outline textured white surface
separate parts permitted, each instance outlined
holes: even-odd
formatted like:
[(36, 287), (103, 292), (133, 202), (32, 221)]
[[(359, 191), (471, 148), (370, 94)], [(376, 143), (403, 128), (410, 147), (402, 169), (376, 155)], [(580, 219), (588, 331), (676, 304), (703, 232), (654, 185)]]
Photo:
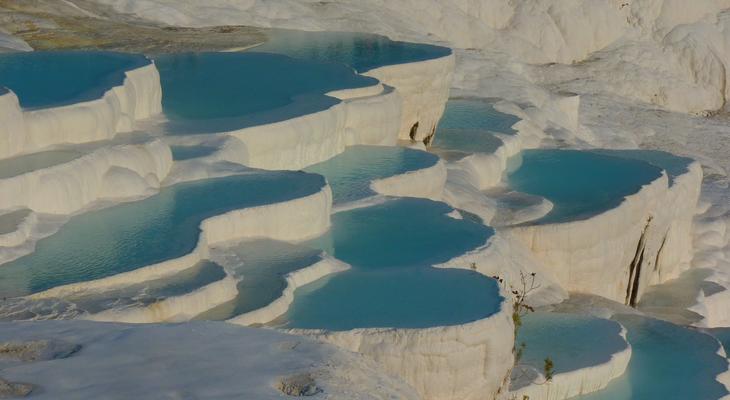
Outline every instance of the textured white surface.
[(153, 63), (127, 72), (122, 85), (111, 88), (99, 99), (64, 106), (27, 111), (21, 110), (16, 96), (11, 91), (0, 96), (0, 136), (6, 139), (0, 141), (0, 158), (25, 153), (30, 153), (49, 146), (66, 143), (82, 143), (110, 139), (117, 133), (132, 130), (135, 121), (146, 118), (161, 112), (161, 99), (162, 93), (158, 71)]
[[(666, 175), (645, 186), (638, 192), (629, 196), (617, 207), (587, 219), (562, 223), (541, 224), (508, 228), (506, 233), (521, 240), (552, 273), (567, 290), (595, 294), (623, 303), (628, 300), (627, 294), (630, 284), (630, 265), (634, 259), (641, 259), (637, 300), (648, 285), (660, 283), (676, 277), (681, 271), (689, 267), (692, 248), (691, 224), (702, 178), (702, 172), (698, 163), (692, 163), (687, 173), (677, 178), (673, 186), (669, 187)], [(666, 204), (681, 204), (685, 207), (667, 207)], [(643, 252), (643, 257), (638, 258), (637, 251)]]
[(81, 316), (81, 318), (96, 321), (120, 322), (129, 323), (145, 323), (187, 321), (199, 314), (233, 299), (237, 296), (237, 280), (229, 275), (222, 279), (199, 288), (189, 293), (177, 296), (169, 297), (144, 307), (114, 308), (94, 314)]
[(371, 182), (370, 186), (373, 191), (382, 195), (404, 197), (415, 197), (426, 198), (439, 201), (442, 197), (447, 176), (446, 168), (443, 161), (439, 160), (434, 166), (429, 167), (386, 178), (378, 179)]
[(146, 195), (159, 188), (160, 182), (166, 178), (172, 166), (172, 157), (169, 147), (159, 140), (153, 140), (142, 144), (103, 147), (69, 162), (0, 180), (0, 191), (9, 195), (0, 196), (0, 209), (7, 209), (23, 207), (31, 209), (37, 212), (55, 214), (71, 214), (81, 210), (96, 201), (128, 198)]
[(422, 329), (358, 329), (339, 332), (308, 330), (291, 330), (290, 332), (312, 337), (364, 355), (374, 360), (388, 372), (402, 379), (413, 387), (423, 400), (442, 399), (461, 399), (465, 400), (491, 398), (495, 395), (513, 361), (512, 348), (514, 339), (510, 303), (503, 303), (502, 310), (487, 318), (466, 324)]
[(260, 400), (291, 399), (276, 389), (279, 379), (302, 373), (311, 375), (322, 392), (317, 398), (336, 400), (344, 399), (361, 400), (395, 399), (414, 400), (418, 398), (411, 387), (383, 373), (370, 361), (360, 356), (300, 337), (273, 331), (240, 327), (222, 322), (199, 322), (182, 324), (146, 325), (115, 324), (84, 321), (49, 321), (26, 323), (1, 323), (0, 328), (0, 343), (46, 340), (59, 349), (79, 345), (82, 349), (65, 358), (27, 362), (0, 360), (3, 367), (3, 378), (15, 382), (27, 382), (37, 386), (31, 397), (42, 399), (67, 400), (94, 400), (104, 398), (135, 399), (170, 399), (189, 398), (212, 399), (255, 399)]
[[(415, 140), (420, 141), (429, 140), (435, 132), (436, 126), (444, 111), (446, 102), (449, 96), (455, 61), (455, 55), (451, 55), (444, 57), (425, 61), (385, 66), (368, 71), (364, 75), (376, 78), (385, 84), (396, 88), (402, 99), (402, 105), (401, 120), (398, 137), (402, 140)], [(417, 128), (413, 128), (417, 124)]]

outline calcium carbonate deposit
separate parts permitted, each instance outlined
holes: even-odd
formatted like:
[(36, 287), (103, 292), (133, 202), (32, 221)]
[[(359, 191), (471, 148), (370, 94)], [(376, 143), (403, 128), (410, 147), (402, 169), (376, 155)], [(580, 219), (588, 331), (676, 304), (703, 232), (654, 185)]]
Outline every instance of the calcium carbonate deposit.
[(730, 399), (730, 248), (730, 121), (727, 110), (730, 57), (729, 0), (279, 0), (35, 0), (26, 2), (0, 1), (0, 398), (97, 399), (282, 399), (305, 396), (317, 399), (528, 400), (599, 399)]

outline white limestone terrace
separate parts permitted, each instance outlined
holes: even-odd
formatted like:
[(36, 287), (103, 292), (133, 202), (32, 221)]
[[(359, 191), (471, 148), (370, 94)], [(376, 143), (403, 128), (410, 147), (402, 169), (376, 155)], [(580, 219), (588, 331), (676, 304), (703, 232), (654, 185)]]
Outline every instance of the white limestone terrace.
[[(1, 83), (11, 88), (0, 91), (0, 133), (3, 139), (0, 143), (0, 158), (35, 152), (53, 145), (68, 143), (82, 143), (110, 139), (117, 133), (132, 130), (135, 122), (159, 113), (161, 109), (161, 90), (158, 73), (153, 63), (141, 56), (124, 56), (114, 53), (96, 52), (29, 52), (25, 53), (8, 53), (0, 56), (3, 67), (7, 74)], [(87, 72), (97, 81), (90, 81), (89, 77), (82, 79), (73, 75), (76, 67), (81, 71), (83, 59), (94, 58), (103, 60), (106, 56), (108, 64), (101, 63), (108, 69), (100, 71), (92, 70)], [(56, 86), (59, 92), (51, 95), (52, 99), (44, 99), (41, 93), (44, 89), (53, 92)], [(88, 87), (77, 87), (67, 82), (82, 81)], [(121, 67), (127, 66), (128, 70), (113, 70), (115, 62)], [(56, 65), (52, 71), (43, 71), (44, 65)], [(13, 86), (20, 91), (20, 98), (13, 91)], [(33, 65), (32, 69), (25, 71), (26, 65)], [(52, 86), (43, 87), (44, 83)]]
[[(536, 2), (512, 2), (504, 0), (451, 1), (415, 0), (388, 3), (348, 0), (326, 3), (297, 0), (289, 0), (276, 3), (215, 1), (219, 7), (205, 8), (193, 1), (153, 0), (99, 0), (118, 10), (163, 23), (181, 26), (210, 26), (225, 23), (313, 30), (354, 30), (380, 33), (395, 39), (444, 44), (456, 49), (457, 63), (451, 95), (504, 98), (539, 116), (535, 121), (571, 123), (551, 128), (547, 138), (566, 146), (658, 149), (693, 157), (701, 162), (708, 178), (703, 180), (701, 214), (694, 223), (695, 253), (693, 265), (718, 271), (712, 280), (724, 287), (730, 287), (722, 272), (727, 266), (729, 242), (727, 210), (728, 130), (724, 116), (712, 116), (726, 104), (727, 38), (727, 9), (730, 5), (726, 0), (705, 0), (693, 2), (674, 0), (653, 0), (588, 2), (577, 0), (543, 0)], [(552, 99), (571, 92), (578, 101), (574, 120), (559, 116)], [(708, 313), (719, 312), (705, 322), (711, 325), (723, 319), (721, 308), (710, 303), (723, 304), (718, 292), (707, 306)], [(573, 121), (579, 122), (577, 128), (569, 128)]]
[[(449, 52), (440, 52), (438, 58), (383, 66), (365, 73), (376, 76), (383, 84), (373, 79), (366, 86), (349, 89), (340, 89), (326, 94), (331, 104), (323, 104), (317, 108), (312, 108), (318, 101), (307, 103), (310, 110), (298, 110), (297, 104), (271, 111), (260, 117), (260, 123), (241, 123), (242, 128), (235, 128), (235, 119), (229, 119), (219, 128), (209, 128), (220, 124), (204, 121), (203, 130), (207, 129), (218, 133), (198, 135), (167, 135), (168, 142), (177, 147), (191, 147), (210, 141), (212, 135), (222, 135), (236, 138), (240, 143), (226, 142), (224, 147), (210, 155), (210, 159), (225, 160), (263, 169), (299, 169), (324, 161), (343, 152), (348, 145), (395, 145), (399, 138), (428, 141), (433, 137), (435, 125), (443, 111), (443, 105), (447, 97), (453, 68), (453, 54)], [(180, 121), (182, 127), (191, 121)], [(253, 52), (249, 57), (254, 58)]]
[(505, 302), (499, 312), (487, 318), (461, 325), (416, 329), (388, 328), (365, 328), (346, 331), (326, 331), (293, 329), (286, 332), (311, 337), (366, 356), (372, 359), (388, 372), (402, 379), (414, 388), (422, 399), (478, 399), (497, 394), (504, 380), (507, 369), (513, 362), (512, 346), (513, 332), (511, 305)]
[[(178, 195), (170, 210), (164, 213), (174, 212), (175, 207), (189, 207), (184, 204), (196, 201), (194, 193), (201, 191), (207, 192), (216, 187), (228, 190), (246, 184), (280, 185), (273, 195), (277, 200), (264, 204), (266, 195), (253, 194), (253, 200), (223, 201), (230, 204), (216, 206), (213, 216), (206, 216), (212, 211), (206, 211), (203, 203), (203, 218), (199, 225), (200, 233), (190, 237), (191, 248), (182, 255), (149, 265), (143, 261), (131, 269), (126, 266), (115, 272), (114, 262), (108, 266), (111, 270), (98, 271), (105, 277), (95, 280), (88, 280), (89, 276), (71, 278), (67, 284), (57, 285), (62, 282), (42, 284), (45, 289), (41, 291), (31, 289), (33, 299), (58, 298), (115, 289), (167, 277), (188, 269), (208, 257), (209, 246), (226, 241), (257, 237), (264, 237), (287, 241), (304, 240), (321, 234), (328, 229), (331, 203), (331, 191), (322, 178), (311, 175), (310, 186), (301, 178), (307, 175), (297, 173), (278, 181), (276, 175), (259, 177), (255, 172), (248, 177), (235, 175), (223, 178), (179, 184), (163, 190), (159, 194), (138, 202), (129, 203), (101, 210), (94, 215), (82, 215), (77, 217), (76, 226), (68, 222), (60, 232), (47, 240), (70, 244), (60, 234), (73, 235), (76, 229), (84, 230), (97, 219), (122, 218), (130, 212), (152, 205), (153, 209), (164, 210), (168, 198), (180, 190), (189, 192), (190, 197), (184, 200)], [(15, 286), (20, 287), (27, 285), (21, 281), (25, 262), (44, 266), (46, 256), (51, 257), (55, 254), (52, 249), (45, 255), (37, 252), (17, 261), (18, 274), (7, 277), (17, 281)], [(142, 240), (139, 235), (152, 234), (145, 241), (145, 246), (149, 247), (158, 225), (134, 227), (130, 232), (136, 232), (133, 240)], [(162, 255), (145, 255), (141, 253), (134, 257), (141, 260), (158, 258)], [(293, 179), (300, 187), (287, 195)], [(183, 223), (180, 227), (187, 226), (184, 221), (174, 222), (174, 217), (172, 221), (163, 221), (162, 225)], [(179, 249), (171, 249), (164, 258), (180, 253)], [(2, 272), (8, 271), (12, 266), (5, 265)], [(81, 260), (72, 262), (83, 265), (84, 255)], [(234, 286), (228, 292), (235, 293)], [(174, 314), (164, 314), (169, 318)], [(158, 250), (150, 248), (153, 253)], [(266, 186), (258, 190), (266, 190)], [(191, 226), (193, 230), (199, 226)], [(127, 231), (132, 227), (124, 227)]]
[[(642, 185), (635, 193), (625, 196), (617, 206), (595, 215), (589, 215), (565, 220), (550, 219), (551, 213), (547, 214), (544, 222), (539, 220), (504, 229), (506, 234), (523, 242), (567, 290), (597, 294), (613, 300), (635, 305), (649, 286), (673, 279), (689, 267), (692, 251), (691, 231), (694, 212), (692, 205), (697, 203), (702, 177), (702, 172), (699, 163), (687, 159), (685, 168), (680, 171), (664, 171), (655, 179)], [(665, 204), (685, 204), (689, 207), (666, 207)], [(641, 158), (640, 154), (634, 152), (634, 157)], [(662, 162), (655, 163), (661, 168)]]
[(372, 400), (386, 398), (415, 400), (419, 397), (408, 385), (382, 372), (373, 362), (355, 354), (304, 338), (272, 331), (239, 327), (221, 322), (193, 322), (184, 324), (134, 325), (76, 321), (50, 321), (29, 323), (1, 323), (0, 332), (2, 378), (12, 384), (23, 383), (32, 389), (31, 398), (89, 400), (113, 395), (122, 398), (150, 399), (184, 397), (228, 399), (288, 399), (293, 394), (309, 394), (324, 399)]
[(33, 251), (36, 242), (56, 232), (71, 216), (113, 203), (134, 200), (156, 193), (173, 166), (169, 147), (160, 141), (145, 139), (132, 141), (128, 144), (110, 144), (106, 146), (93, 146), (89, 149), (66, 147), (0, 160), (4, 175), (0, 179), (0, 190), (11, 195), (2, 196), (0, 200), (0, 212), (4, 216), (25, 212), (22, 219), (7, 218), (7, 225), (0, 236), (0, 263), (8, 262)]
[[(344, 244), (353, 233), (348, 227), (352, 218), (366, 218), (377, 209), (414, 210), (419, 205), (435, 205), (439, 213), (449, 211), (449, 207), (435, 203), (410, 199), (391, 206), (385, 204), (334, 214), (336, 221), (330, 238), (324, 237), (316, 240), (325, 246), (334, 239), (334, 254), (356, 266), (348, 269), (340, 262), (334, 263), (326, 258), (286, 276), (287, 286), (283, 297), (267, 307), (228, 320), (240, 324), (269, 324), (292, 333), (311, 336), (363, 354), (373, 359), (387, 371), (406, 380), (424, 399), (461, 399), (480, 398), (486, 394), (495, 394), (502, 384), (512, 359), (513, 329), (511, 315), (511, 302), (505, 300), (506, 292), (495, 289), (501, 297), (494, 313), (462, 322), (458, 318), (450, 323), (424, 315), (412, 318), (419, 327), (322, 329), (310, 329), (294, 328), (299, 324), (284, 322), (293, 315), (289, 314), (281, 320), (274, 320), (291, 306), (292, 301), (286, 293), (293, 291), (296, 298), (298, 288), (321, 279), (321, 275), (336, 273), (331, 279), (343, 279), (347, 273), (364, 273), (362, 268), (375, 268), (383, 271), (374, 275), (378, 280), (387, 279), (391, 264), (410, 262), (424, 263), (422, 252), (414, 248), (430, 242), (428, 237), (438, 235), (420, 226), (419, 218), (408, 213), (401, 222), (393, 221), (395, 215), (374, 223), (383, 225), (385, 229), (396, 224), (410, 226), (404, 230), (392, 230), (385, 240), (371, 228), (363, 227), (363, 234), (354, 236), (375, 246), (374, 240), (394, 242), (389, 248), (380, 248), (382, 254), (369, 259), (366, 253), (370, 250), (358, 250)], [(347, 324), (385, 326), (391, 325), (376, 322), (377, 317), (359, 317), (355, 315), (350, 318), (351, 322), (333, 321), (334, 325)], [(409, 256), (398, 255), (397, 242), (390, 239), (399, 235), (413, 254)], [(458, 237), (447, 240), (468, 241), (463, 246), (479, 245), (476, 237)], [(440, 298), (446, 302), (456, 289), (449, 285)], [(419, 286), (407, 285), (404, 280), (399, 291), (424, 290)], [(473, 283), (475, 277), (466, 271), (458, 271), (458, 275)], [(320, 310), (311, 310), (313, 315), (330, 315)], [(349, 293), (359, 297), (377, 295), (365, 293)], [(354, 275), (353, 279), (360, 282), (367, 277)], [(451, 271), (439, 270), (437, 274), (448, 275)], [(379, 267), (366, 267), (362, 263), (373, 263)], [(504, 261), (495, 254), (495, 262)], [(388, 260), (383, 267), (379, 259)], [(482, 291), (487, 292), (490, 287), (481, 287)], [(436, 258), (443, 257), (438, 249)], [(420, 219), (432, 219), (425, 214)], [(463, 222), (451, 222), (455, 227)], [(394, 282), (401, 282), (401, 278), (394, 278)], [(348, 299), (341, 299), (342, 303), (349, 303)], [(349, 292), (363, 289), (350, 288)], [(348, 233), (341, 237), (344, 228)], [(353, 212), (360, 216), (348, 216)], [(364, 323), (357, 318), (366, 318)], [(386, 300), (390, 295), (382, 294)], [(301, 316), (307, 320), (309, 314)], [(318, 322), (304, 322), (308, 325)]]

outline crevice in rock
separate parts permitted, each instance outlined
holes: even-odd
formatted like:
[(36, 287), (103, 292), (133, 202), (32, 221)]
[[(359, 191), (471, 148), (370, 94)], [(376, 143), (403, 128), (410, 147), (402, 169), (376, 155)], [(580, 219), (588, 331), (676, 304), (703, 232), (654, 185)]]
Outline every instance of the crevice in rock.
[(636, 272), (630, 292), (630, 297), (628, 305), (632, 307), (636, 307), (637, 300), (639, 288), (641, 269), (642, 268), (645, 251), (645, 245), (642, 249), (635, 271)]
[(661, 244), (657, 252), (654, 265), (654, 271), (657, 271), (659, 268), (659, 260), (667, 240), (669, 231), (668, 230), (665, 234)]
[(634, 257), (629, 267), (629, 279), (626, 291), (625, 304), (630, 306), (635, 307), (638, 296), (641, 268), (644, 261), (644, 257), (647, 237), (646, 235), (653, 217), (649, 217), (645, 226), (642, 231), (641, 235), (638, 242)]
[(429, 147), (435, 135), (435, 127), (433, 127), (430, 134), (426, 137), (423, 140), (424, 145), (427, 147)]
[(419, 125), (419, 122), (417, 122), (411, 127), (410, 131), (409, 136), (411, 140), (415, 141), (417, 139), (415, 139), (416, 137)]

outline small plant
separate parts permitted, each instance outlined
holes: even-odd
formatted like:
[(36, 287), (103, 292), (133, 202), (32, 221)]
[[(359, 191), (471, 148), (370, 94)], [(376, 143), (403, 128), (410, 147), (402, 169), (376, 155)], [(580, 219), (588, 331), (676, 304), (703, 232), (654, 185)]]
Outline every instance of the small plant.
[[(510, 292), (512, 296), (513, 309), (512, 314), (515, 341), (512, 351), (514, 358), (514, 364), (509, 368), (498, 393), (506, 392), (508, 387), (513, 370), (517, 367), (522, 359), (528, 343), (522, 342), (518, 344), (519, 331), (523, 324), (522, 320), (525, 315), (536, 310), (527, 303), (527, 299), (530, 294), (541, 287), (536, 281), (536, 272), (528, 273), (520, 272), (520, 284), (516, 286), (506, 283), (504, 279), (498, 276), (492, 276), (497, 282)], [(554, 373), (554, 365), (552, 359), (548, 357), (544, 360), (543, 371), (545, 378), (545, 383), (552, 381)], [(472, 263), (470, 266), (472, 270), (476, 270), (476, 264)], [(523, 396), (523, 400), (529, 400), (529, 396)]]
[(546, 382), (551, 382), (553, 378), (554, 372), (554, 366), (553, 362), (550, 357), (547, 357), (544, 361), (543, 371), (545, 378)]

